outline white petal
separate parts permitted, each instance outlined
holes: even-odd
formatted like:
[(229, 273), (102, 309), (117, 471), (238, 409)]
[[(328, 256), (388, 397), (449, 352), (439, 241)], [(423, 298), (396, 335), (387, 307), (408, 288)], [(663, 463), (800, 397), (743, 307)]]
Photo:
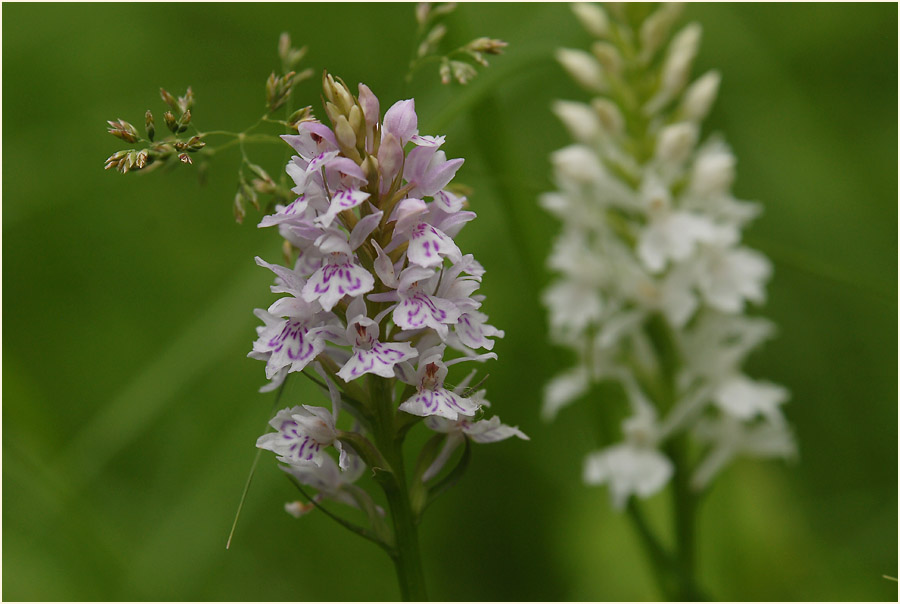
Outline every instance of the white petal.
[(317, 356), (324, 348), (324, 342), (316, 330), (311, 332), (303, 321), (285, 320), (260, 330), (259, 337), (253, 346), (253, 352), (270, 355), (266, 367), (266, 373), (267, 379), (271, 379), (281, 370), (286, 367), (290, 367), (289, 371), (300, 371)]
[(452, 420), (456, 420), (461, 416), (473, 416), (478, 409), (477, 405), (473, 405), (469, 399), (461, 397), (443, 388), (438, 388), (434, 390), (427, 389), (419, 392), (399, 406), (400, 410), (418, 416), (439, 416)]
[(413, 264), (424, 267), (431, 267), (443, 265), (443, 257), (447, 257), (456, 263), (462, 259), (462, 254), (452, 239), (438, 229), (426, 223), (420, 223), (412, 230), (407, 253), (409, 261)]
[(303, 299), (310, 302), (318, 299), (324, 310), (329, 311), (346, 295), (354, 297), (364, 294), (372, 290), (374, 286), (374, 278), (365, 268), (348, 261), (341, 263), (327, 263), (313, 274), (303, 289)]
[(624, 507), (629, 496), (633, 494), (646, 498), (662, 489), (673, 474), (673, 466), (667, 457), (655, 450), (637, 447), (626, 443), (614, 446), (592, 454), (585, 459), (583, 478), (586, 484), (593, 485), (608, 483), (614, 506), (620, 509)]
[(467, 421), (463, 426), (463, 431), (475, 442), (484, 444), (496, 442), (507, 439), (514, 436), (524, 440), (531, 440), (517, 428), (502, 424), (496, 415), (488, 420), (483, 420), (470, 424)]
[(453, 303), (443, 299), (429, 296), (420, 291), (402, 301), (394, 310), (392, 316), (394, 323), (402, 329), (407, 330), (415, 330), (430, 327), (439, 333), (443, 339), (448, 333), (448, 324), (454, 324), (460, 316), (460, 312)]
[(542, 409), (542, 415), (545, 420), (552, 420), (561, 408), (577, 399), (585, 393), (590, 385), (588, 372), (585, 367), (579, 366), (555, 377), (546, 384), (544, 391), (544, 401)]
[(722, 410), (741, 420), (749, 420), (759, 414), (766, 416), (772, 419), (776, 418), (780, 419), (779, 406), (788, 399), (788, 391), (784, 388), (770, 382), (756, 381), (750, 379), (745, 376), (739, 375), (723, 382), (713, 394), (713, 400)]
[(324, 227), (330, 226), (335, 217), (342, 211), (356, 207), (363, 203), (371, 195), (359, 189), (341, 189), (334, 192), (327, 212), (319, 216), (315, 219), (315, 223)]
[(352, 356), (337, 374), (347, 383), (367, 373), (371, 373), (386, 378), (394, 378), (394, 366), (398, 363), (418, 356), (418, 351), (407, 343), (386, 343), (376, 342), (370, 350), (355, 348)]

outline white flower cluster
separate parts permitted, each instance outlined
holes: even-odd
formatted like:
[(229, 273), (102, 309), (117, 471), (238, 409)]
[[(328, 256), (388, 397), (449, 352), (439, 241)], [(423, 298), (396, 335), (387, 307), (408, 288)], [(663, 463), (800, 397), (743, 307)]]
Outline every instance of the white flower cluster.
[(588, 104), (558, 100), (553, 109), (577, 142), (552, 154), (556, 192), (543, 195), (541, 205), (562, 221), (562, 229), (547, 263), (558, 279), (543, 293), (554, 340), (578, 353), (578, 365), (553, 379), (546, 388), (544, 414), (551, 419), (561, 407), (583, 396), (594, 381), (619, 381), (631, 405), (630, 417), (623, 423), (624, 442), (587, 456), (583, 477), (588, 484), (609, 483), (614, 503), (622, 508), (631, 494), (647, 497), (665, 487), (675, 468), (665, 452), (667, 443), (687, 433), (703, 446), (704, 456), (690, 468), (694, 487), (701, 488), (735, 455), (788, 456), (794, 452), (793, 440), (779, 408), (789, 395), (783, 387), (746, 376), (741, 368), (747, 355), (773, 332), (767, 320), (744, 315), (746, 304), (765, 302), (765, 284), (773, 269), (765, 256), (741, 244), (741, 231), (759, 212), (758, 205), (734, 199), (730, 191), (735, 174), (735, 158), (722, 140), (713, 137), (700, 145), (700, 126), (716, 96), (720, 78), (714, 70), (687, 85), (700, 37), (698, 24), (687, 25), (665, 45), (681, 7), (667, 3), (638, 22), (624, 5), (613, 6), (609, 14), (594, 4), (576, 4), (574, 13), (596, 39), (589, 52), (561, 48), (556, 56), (566, 70), (596, 97)]
[[(484, 270), (471, 254), (463, 254), (452, 239), (476, 214), (463, 210), (465, 199), (447, 189), (463, 159), (448, 160), (440, 149), (445, 137), (419, 136), (413, 99), (395, 103), (381, 119), (378, 98), (362, 83), (357, 98), (341, 83), (326, 75), (324, 82), (326, 109), (334, 128), (313, 120), (300, 123), (298, 134), (283, 137), (297, 153), (285, 168), (295, 184), (296, 201), (261, 220), (260, 227), (277, 226), (290, 255), (297, 255), (292, 268), (256, 261), (276, 274), (273, 292), (286, 295), (256, 314), (263, 322), (249, 357), (266, 361), (267, 391), (278, 387), (289, 373), (314, 367), (331, 392), (332, 410), (305, 405), (282, 410), (271, 422), (276, 431), (261, 436), (256, 446), (275, 452), (299, 482), (318, 488), (319, 495), (353, 503), (362, 497), (345, 486), (360, 475), (358, 455), (341, 442), (342, 433), (336, 426), (342, 403), (359, 422), (350, 432), (367, 438), (372, 424), (385, 416), (383, 405), (389, 405), (388, 416), (393, 418), (395, 410), (428, 418), (427, 426), (447, 434), (448, 455), (467, 435), (477, 443), (524, 435), (496, 419), (479, 419), (486, 404), (482, 391), (471, 395), (466, 388), (471, 376), (452, 389), (444, 386), (449, 367), (461, 361), (483, 361), (497, 356), (493, 353), (477, 354), (477, 349), (491, 349), (502, 332), (487, 323), (488, 317), (480, 310), (484, 296), (477, 294)], [(341, 451), (339, 469), (325, 451), (330, 445)], [(448, 347), (462, 354), (445, 360)], [(373, 377), (385, 382), (373, 387)]]

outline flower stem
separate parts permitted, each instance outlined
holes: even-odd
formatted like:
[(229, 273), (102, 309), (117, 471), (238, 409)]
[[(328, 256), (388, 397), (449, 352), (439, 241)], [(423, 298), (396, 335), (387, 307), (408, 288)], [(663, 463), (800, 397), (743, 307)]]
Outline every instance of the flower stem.
[[(675, 550), (670, 559), (670, 572), (673, 580), (659, 580), (668, 599), (679, 601), (698, 601), (706, 599), (696, 582), (696, 553), (695, 542), (697, 498), (690, 485), (690, 472), (686, 437), (682, 434), (671, 441), (666, 447), (666, 452), (674, 466), (674, 474), (671, 482), (672, 504), (672, 521), (675, 539)], [(668, 413), (675, 405), (678, 398), (676, 379), (681, 362), (677, 345), (670, 324), (661, 314), (655, 314), (647, 321), (646, 330), (658, 360), (659, 374), (656, 397), (660, 409)], [(657, 572), (661, 573), (661, 566), (655, 565)], [(657, 553), (650, 550), (653, 557)]]
[(395, 488), (384, 488), (391, 511), (394, 528), (396, 544), (394, 562), (403, 601), (423, 601), (427, 600), (424, 578), (419, 547), (417, 529), (404, 478), (396, 481)]
[(639, 537), (647, 555), (651, 562), (656, 580), (660, 590), (667, 597), (674, 593), (672, 586), (672, 561), (670, 555), (660, 543), (647, 523), (637, 502), (632, 498), (628, 504), (626, 510)]
[(370, 383), (375, 410), (374, 435), (377, 446), (390, 467), (390, 472), (381, 472), (379, 481), (386, 495), (393, 524), (395, 545), (393, 557), (402, 599), (406, 601), (425, 601), (427, 597), (418, 539), (416, 518), (411, 506), (409, 489), (407, 485), (402, 449), (403, 435), (398, 432), (391, 386), (392, 381), (371, 375)]
[(671, 444), (667, 450), (676, 468), (672, 482), (673, 520), (676, 543), (676, 551), (675, 562), (680, 580), (678, 591), (672, 599), (686, 601), (702, 601), (707, 599), (697, 585), (695, 576), (696, 568), (696, 513), (698, 500), (689, 483), (689, 475), (684, 453), (686, 443), (682, 437)]

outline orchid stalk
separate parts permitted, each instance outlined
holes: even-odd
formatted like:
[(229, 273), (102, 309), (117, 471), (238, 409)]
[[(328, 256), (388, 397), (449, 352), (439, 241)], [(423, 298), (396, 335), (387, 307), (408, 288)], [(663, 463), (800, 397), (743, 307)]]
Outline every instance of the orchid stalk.
[[(427, 600), (417, 528), (428, 505), (462, 478), (471, 457), (471, 444), (529, 437), (486, 413), (489, 406), (475, 368), (449, 379), (455, 365), (495, 360), (494, 339), (504, 337), (483, 311), (484, 296), (478, 292), (485, 271), (472, 254), (464, 254), (453, 239), (476, 216), (453, 179), (465, 160), (448, 158), (443, 148), (445, 137), (420, 134), (414, 99), (397, 101), (382, 114), (380, 101), (364, 83), (355, 96), (342, 80), (324, 72), (322, 80), (324, 111), (330, 125), (316, 119), (310, 106), (293, 110), (293, 87), (313, 73), (308, 69), (296, 72), (306, 50), (294, 48), (286, 32), (278, 42), (283, 74), (272, 73), (266, 81), (266, 111), (257, 122), (241, 132), (199, 130), (193, 117), (193, 90), (178, 98), (161, 88), (168, 136), (158, 138), (153, 113), (146, 111), (144, 134), (126, 120), (109, 121), (109, 133), (137, 147), (113, 153), (105, 165), (122, 173), (153, 170), (162, 166), (203, 164), (216, 153), (236, 145), (241, 151), (241, 164), (233, 209), (238, 222), (245, 220), (247, 203), (266, 212), (257, 226), (277, 230), (283, 240), (283, 265), (256, 258), (257, 265), (273, 273), (271, 292), (280, 296), (266, 308), (254, 310), (261, 322), (248, 357), (265, 362), (265, 392), (277, 391), (276, 405), (280, 406), (288, 378), (298, 373), (320, 385), (325, 402), (300, 401), (275, 411), (270, 430), (257, 439), (257, 449), (271, 451), (304, 500), (287, 502), (284, 510), (297, 518), (317, 509), (346, 528), (380, 546), (393, 559), (403, 600)], [(437, 22), (456, 7), (451, 3), (434, 7), (422, 4), (415, 8), (421, 42), (418, 59), (439, 58), (438, 43), (446, 28)], [(283, 144), (290, 158), (277, 180), (248, 157), (247, 145), (258, 142)], [(454, 53), (486, 67), (483, 54), (500, 54), (505, 42), (479, 37)], [(404, 445), (406, 436), (420, 424), (432, 434), (409, 465)], [(455, 60), (458, 82), (465, 83), (474, 73), (474, 68)], [(347, 519), (339, 507), (356, 508), (366, 521), (361, 525)], [(280, 137), (256, 132), (264, 125), (276, 125), (289, 132)], [(368, 473), (374, 478), (375, 490), (358, 480)], [(223, 145), (208, 145), (209, 137), (229, 137)]]
[[(385, 549), (395, 561), (403, 599), (426, 599), (416, 528), (427, 505), (462, 474), (470, 456), (469, 443), (494, 442), (515, 436), (527, 438), (520, 430), (483, 417), (488, 406), (483, 390), (470, 387), (475, 371), (449, 385), (448, 372), (453, 365), (495, 359), (493, 338), (505, 335), (490, 324), (481, 309), (484, 297), (476, 293), (485, 271), (471, 254), (463, 254), (452, 238), (476, 215), (465, 209), (467, 201), (449, 185), (464, 160), (445, 157), (443, 136), (419, 135), (413, 99), (398, 101), (381, 116), (379, 99), (362, 83), (354, 96), (343, 82), (326, 73), (323, 79), (325, 111), (333, 126), (311, 119), (300, 122), (297, 134), (282, 136), (296, 153), (286, 167), (297, 199), (261, 219), (260, 228), (276, 227), (283, 238), (288, 267), (256, 260), (275, 274), (272, 292), (284, 295), (256, 315), (263, 321), (249, 356), (266, 362), (267, 390), (278, 388), (292, 373), (314, 371), (330, 400), (330, 408), (306, 405), (283, 408), (270, 423), (275, 430), (260, 437), (256, 446), (272, 451), (298, 485), (316, 489), (313, 504), (333, 501), (361, 508), (369, 524), (356, 530)], [(408, 431), (419, 422), (436, 433), (418, 455), (413, 473), (407, 472), (403, 444)], [(368, 467), (384, 494), (388, 509), (382, 509), (371, 494), (354, 483)], [(295, 501), (287, 510), (297, 514), (313, 509)], [(461, 448), (464, 452), (455, 465), (450, 463)]]
[[(547, 264), (557, 278), (544, 293), (554, 343), (571, 348), (577, 359), (575, 366), (553, 379), (546, 387), (543, 412), (550, 420), (564, 407), (587, 396), (593, 383), (604, 381), (618, 384), (628, 404), (620, 441), (587, 455), (582, 478), (589, 485), (608, 485), (613, 507), (627, 511), (647, 549), (665, 596), (678, 600), (702, 599), (695, 568), (695, 524), (699, 495), (735, 456), (790, 457), (796, 448), (780, 407), (789, 397), (784, 387), (747, 376), (742, 367), (747, 356), (774, 332), (771, 322), (745, 314), (748, 304), (762, 304), (772, 268), (767, 257), (741, 244), (741, 230), (760, 213), (759, 205), (735, 199), (731, 193), (736, 160), (722, 138), (712, 137), (700, 144), (701, 125), (715, 98), (721, 78), (713, 70), (689, 84), (690, 71), (700, 40), (700, 25), (691, 24), (669, 37), (682, 8), (678, 5), (614, 4), (607, 10), (593, 4), (574, 4), (573, 11), (595, 40), (590, 51), (559, 49), (556, 57), (569, 74), (594, 96), (589, 103), (557, 101), (553, 109), (576, 142), (552, 154), (556, 191), (542, 196), (541, 205), (560, 220), (563, 226)], [(671, 484), (673, 549), (644, 522), (639, 499), (651, 497)]]

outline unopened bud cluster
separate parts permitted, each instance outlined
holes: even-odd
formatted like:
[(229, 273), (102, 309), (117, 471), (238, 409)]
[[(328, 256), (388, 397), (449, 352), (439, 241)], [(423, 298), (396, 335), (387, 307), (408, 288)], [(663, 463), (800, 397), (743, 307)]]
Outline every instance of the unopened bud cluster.
[[(482, 419), (488, 403), (472, 381), (475, 372), (448, 382), (448, 369), (459, 362), (492, 360), (493, 338), (503, 336), (480, 310), (484, 297), (476, 293), (485, 271), (471, 254), (463, 254), (452, 238), (476, 215), (465, 209), (466, 199), (453, 192), (450, 183), (464, 160), (447, 158), (443, 150), (444, 136), (419, 136), (413, 100), (398, 101), (381, 116), (379, 99), (362, 83), (354, 96), (341, 80), (323, 75), (324, 109), (332, 127), (311, 119), (300, 123), (297, 134), (282, 137), (297, 153), (286, 166), (297, 199), (261, 220), (259, 227), (277, 227), (285, 242), (288, 267), (256, 261), (276, 274), (272, 292), (284, 295), (267, 309), (255, 311), (262, 322), (250, 356), (266, 362), (267, 390), (276, 388), (292, 373), (318, 374), (317, 380), (330, 392), (331, 408), (303, 405), (285, 408), (271, 423), (275, 431), (260, 437), (257, 446), (275, 452), (297, 482), (317, 489), (316, 501), (327, 498), (359, 507), (368, 513), (374, 530), (384, 530), (377, 507), (367, 493), (352, 484), (367, 465), (384, 481), (406, 484), (392, 447), (420, 419), (437, 434), (421, 453), (409, 492), (416, 515), (428, 501), (428, 482), (435, 480), (456, 449), (469, 441), (490, 442), (524, 434), (495, 418)], [(289, 511), (299, 514), (310, 508), (291, 503)]]
[[(731, 193), (736, 160), (722, 139), (713, 137), (700, 144), (700, 126), (713, 104), (721, 78), (715, 70), (688, 82), (700, 39), (700, 26), (692, 23), (669, 38), (682, 7), (667, 3), (645, 16), (640, 5), (614, 4), (608, 13), (595, 4), (575, 4), (574, 13), (595, 40), (590, 52), (560, 48), (556, 58), (577, 82), (596, 96), (588, 103), (557, 101), (553, 109), (577, 142), (552, 154), (557, 191), (543, 195), (541, 204), (562, 221), (562, 229), (547, 264), (558, 277), (544, 294), (554, 340), (576, 352), (578, 364), (553, 380), (545, 391), (545, 415), (552, 418), (560, 408), (584, 396), (595, 381), (619, 382), (630, 404), (620, 443), (589, 455), (583, 477), (589, 484), (609, 484), (614, 503), (621, 508), (631, 494), (647, 497), (663, 488), (675, 471), (690, 472), (693, 487), (702, 489), (735, 455), (790, 456), (795, 447), (780, 408), (789, 396), (783, 387), (747, 376), (742, 369), (745, 358), (774, 331), (769, 321), (744, 314), (747, 303), (761, 304), (772, 269), (767, 257), (741, 244), (741, 230), (760, 212), (757, 205), (735, 199)], [(700, 453), (696, 459), (680, 459), (676, 470), (669, 445), (687, 438)]]

